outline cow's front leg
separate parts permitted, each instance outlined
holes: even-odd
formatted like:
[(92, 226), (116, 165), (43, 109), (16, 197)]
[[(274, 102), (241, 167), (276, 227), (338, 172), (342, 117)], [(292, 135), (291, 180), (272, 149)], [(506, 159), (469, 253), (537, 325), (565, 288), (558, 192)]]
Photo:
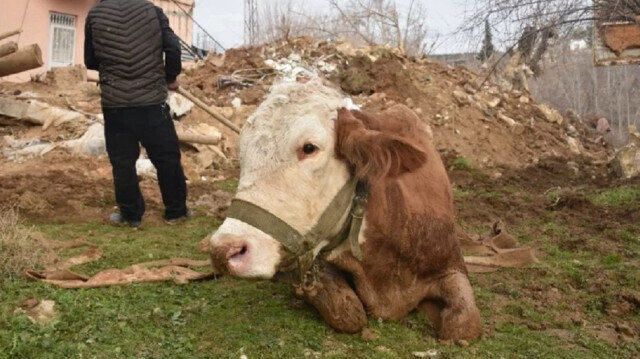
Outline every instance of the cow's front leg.
[(482, 328), (481, 319), (475, 301), (473, 291), (467, 276), (459, 272), (440, 278), (437, 284), (425, 300), (420, 305), (418, 309), (427, 314), (438, 334), (438, 338), (444, 340), (466, 340), (479, 338), (482, 334)]
[(334, 329), (341, 332), (350, 333), (359, 333), (367, 324), (367, 318), (364, 306), (345, 278), (344, 274), (335, 267), (327, 263), (323, 265), (321, 270), (317, 274), (317, 279), (314, 285), (310, 288), (305, 289), (300, 287), (296, 288), (296, 294), (311, 304), (318, 310), (325, 321)]

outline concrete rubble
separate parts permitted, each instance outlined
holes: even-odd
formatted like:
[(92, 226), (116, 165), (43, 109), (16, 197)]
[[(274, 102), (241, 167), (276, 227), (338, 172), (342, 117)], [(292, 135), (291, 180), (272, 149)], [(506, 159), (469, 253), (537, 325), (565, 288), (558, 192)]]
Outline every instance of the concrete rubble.
[(627, 179), (640, 176), (640, 134), (635, 126), (629, 126), (629, 131), (630, 137), (629, 144), (617, 150), (614, 161), (614, 166), (619, 176)]

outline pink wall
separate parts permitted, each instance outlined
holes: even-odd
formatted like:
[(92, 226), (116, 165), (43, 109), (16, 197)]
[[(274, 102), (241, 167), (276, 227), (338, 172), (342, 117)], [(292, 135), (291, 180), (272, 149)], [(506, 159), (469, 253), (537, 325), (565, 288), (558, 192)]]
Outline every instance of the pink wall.
[[(30, 79), (31, 75), (46, 72), (49, 64), (49, 44), (50, 12), (56, 12), (76, 16), (76, 30), (74, 64), (84, 64), (84, 32), (85, 20), (88, 12), (99, 0), (0, 0), (0, 33), (20, 28), (24, 17), (23, 33), (1, 41), (17, 41), (20, 47), (35, 43), (39, 45), (43, 53), (43, 60), (46, 64), (40, 68), (3, 78), (0, 81), (26, 81)], [(162, 7), (177, 35), (191, 45), (192, 40), (193, 22), (170, 0), (151, 0), (157, 5)], [(193, 13), (194, 0), (176, 0), (184, 10)]]
[(30, 71), (3, 78), (10, 81), (22, 81), (30, 79), (31, 74), (41, 73), (47, 70), (47, 66), (49, 62), (49, 40), (50, 12), (57, 12), (76, 16), (76, 30), (74, 63), (79, 64), (84, 63), (83, 56), (84, 29), (86, 16), (91, 7), (99, 1), (94, 0), (3, 0), (0, 15), (0, 33), (20, 28), (24, 16), (23, 33), (6, 40), (18, 41), (20, 47), (31, 44), (36, 43), (40, 46), (45, 64), (43, 67)]
[(193, 16), (194, 0), (177, 0), (173, 1), (167, 0), (151, 0), (154, 4), (162, 8), (165, 14), (169, 19), (170, 25), (176, 34), (185, 42), (190, 45), (192, 44), (193, 32), (193, 20), (184, 14), (183, 10)]

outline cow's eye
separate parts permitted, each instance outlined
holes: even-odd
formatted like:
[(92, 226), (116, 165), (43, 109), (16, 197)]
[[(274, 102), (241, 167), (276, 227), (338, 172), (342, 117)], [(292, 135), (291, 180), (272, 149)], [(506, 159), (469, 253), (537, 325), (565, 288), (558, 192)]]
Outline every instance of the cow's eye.
[(304, 143), (302, 150), (305, 155), (310, 155), (316, 152), (318, 148), (314, 145), (310, 143), (306, 143), (305, 145)]
[(306, 143), (301, 147), (299, 148), (297, 152), (298, 158), (299, 160), (303, 160), (310, 157), (314, 156), (318, 151), (318, 147), (315, 145), (311, 143)]

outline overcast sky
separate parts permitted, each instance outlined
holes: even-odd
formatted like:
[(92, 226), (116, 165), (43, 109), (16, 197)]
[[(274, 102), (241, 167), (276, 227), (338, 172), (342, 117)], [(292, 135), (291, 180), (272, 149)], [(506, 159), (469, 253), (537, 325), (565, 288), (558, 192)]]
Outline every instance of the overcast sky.
[[(243, 14), (244, 0), (196, 0), (195, 19), (215, 38), (227, 48), (240, 46), (243, 42)], [(451, 37), (452, 32), (460, 25), (465, 13), (471, 10), (469, 7), (473, 0), (417, 0), (422, 2), (427, 11), (427, 23), (429, 27), (429, 38), (434, 38), (440, 33), (440, 40), (435, 52), (440, 53), (460, 52), (468, 50), (475, 51), (474, 45)], [(326, 0), (301, 0), (311, 8), (326, 6)], [(410, 0), (396, 0), (402, 13)], [(263, 1), (278, 1), (276, 0), (257, 0), (259, 10)]]

